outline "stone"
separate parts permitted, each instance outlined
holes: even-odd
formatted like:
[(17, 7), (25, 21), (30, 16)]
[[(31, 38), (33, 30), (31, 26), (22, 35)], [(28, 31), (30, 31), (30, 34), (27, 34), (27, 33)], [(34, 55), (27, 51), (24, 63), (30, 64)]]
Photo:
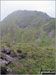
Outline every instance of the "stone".
[(11, 51), (11, 49), (9, 48), (6, 49), (6, 54), (10, 55)]
[(8, 66), (11, 62), (12, 61), (6, 61), (5, 65)]
[(10, 68), (8, 68), (7, 71), (8, 72), (11, 74), (14, 74), (13, 70)]

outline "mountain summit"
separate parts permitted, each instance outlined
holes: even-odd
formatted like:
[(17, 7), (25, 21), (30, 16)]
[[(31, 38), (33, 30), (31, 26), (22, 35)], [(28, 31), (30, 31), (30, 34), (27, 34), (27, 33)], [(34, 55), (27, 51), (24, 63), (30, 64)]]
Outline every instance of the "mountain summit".
[(54, 34), (55, 24), (55, 20), (56, 19), (52, 18), (45, 13), (44, 12), (36, 11), (29, 11), (23, 10), (25, 11), (21, 10), (18, 10), (20, 11), (16, 11), (7, 16), (1, 23), (0, 27), (1, 29), (0, 35), (1, 35), (3, 41), (11, 41), (16, 40), (16, 42), (28, 42), (26, 43), (31, 42), (29, 43), (35, 42), (33, 43), (37, 42), (35, 43), (39, 42), (43, 42), (43, 41), (47, 43), (51, 40), (51, 42), (55, 41), (53, 40), (54, 38)]

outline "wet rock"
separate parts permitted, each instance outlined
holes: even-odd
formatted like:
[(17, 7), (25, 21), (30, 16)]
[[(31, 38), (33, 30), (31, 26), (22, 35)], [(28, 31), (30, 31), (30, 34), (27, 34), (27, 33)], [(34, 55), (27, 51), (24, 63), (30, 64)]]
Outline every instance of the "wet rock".
[(7, 71), (8, 72), (11, 74), (14, 74), (13, 70), (10, 68), (8, 68)]
[(11, 49), (9, 48), (6, 49), (6, 54), (10, 55), (11, 51)]
[(6, 61), (5, 65), (8, 66), (11, 62), (12, 61)]
[(10, 61), (14, 61), (16, 60), (9, 55), (5, 55), (7, 54), (3, 55), (4, 53), (2, 55), (3, 60)]
[(1, 54), (1, 59), (7, 60), (6, 59), (6, 57), (2, 55)]
[(0, 64), (3, 65), (7, 66), (12, 62), (8, 61), (5, 60), (1, 59), (0, 59)]
[(0, 60), (0, 64), (2, 65), (6, 63), (6, 61), (1, 59)]

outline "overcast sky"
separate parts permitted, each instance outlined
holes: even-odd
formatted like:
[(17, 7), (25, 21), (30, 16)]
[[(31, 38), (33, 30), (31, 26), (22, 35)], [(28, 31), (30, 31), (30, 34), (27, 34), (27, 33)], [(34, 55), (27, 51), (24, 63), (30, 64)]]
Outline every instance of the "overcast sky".
[(13, 12), (17, 10), (33, 10), (42, 11), (48, 14), (49, 16), (54, 17), (55, 17), (55, 1), (1, 1), (1, 20), (2, 20), (8, 15)]

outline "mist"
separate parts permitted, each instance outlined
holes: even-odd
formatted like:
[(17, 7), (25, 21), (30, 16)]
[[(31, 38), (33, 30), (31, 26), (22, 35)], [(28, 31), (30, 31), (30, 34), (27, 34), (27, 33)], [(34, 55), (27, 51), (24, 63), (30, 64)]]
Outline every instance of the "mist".
[(54, 17), (55, 17), (55, 1), (1, 1), (1, 20), (2, 20), (6, 17), (13, 12), (17, 10), (30, 10), (35, 11), (33, 10), (37, 11), (41, 11), (47, 13), (49, 16)]

